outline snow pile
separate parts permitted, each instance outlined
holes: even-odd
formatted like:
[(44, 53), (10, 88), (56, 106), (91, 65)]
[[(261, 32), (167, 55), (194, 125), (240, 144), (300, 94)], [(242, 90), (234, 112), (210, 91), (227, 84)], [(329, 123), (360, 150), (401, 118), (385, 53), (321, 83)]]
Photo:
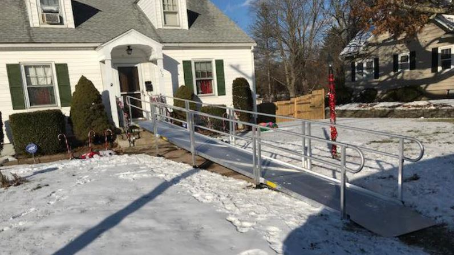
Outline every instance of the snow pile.
[(144, 155), (118, 156), (80, 161), (68, 161), (32, 166), (9, 167), (2, 172), (16, 173), (27, 178), (30, 182), (18, 187), (0, 191), (2, 206), (0, 213), (0, 246), (5, 254), (48, 254), (59, 251), (62, 255), (82, 250), (86, 254), (114, 254), (120, 252), (130, 254), (176, 254), (230, 254), (255, 255), (274, 254), (353, 254), (364, 253), (387, 254), (422, 254), (421, 250), (404, 245), (395, 239), (377, 237), (364, 230), (343, 223), (338, 212), (334, 212), (319, 204), (307, 203), (270, 190), (255, 190), (249, 183), (194, 169), (186, 165)]
[(382, 109), (400, 109), (398, 110), (407, 109), (449, 109), (454, 108), (454, 99), (444, 99), (442, 100), (416, 101), (408, 103), (398, 102), (392, 102), (370, 103), (353, 103), (344, 105), (336, 106), (336, 109), (341, 110), (359, 110)]

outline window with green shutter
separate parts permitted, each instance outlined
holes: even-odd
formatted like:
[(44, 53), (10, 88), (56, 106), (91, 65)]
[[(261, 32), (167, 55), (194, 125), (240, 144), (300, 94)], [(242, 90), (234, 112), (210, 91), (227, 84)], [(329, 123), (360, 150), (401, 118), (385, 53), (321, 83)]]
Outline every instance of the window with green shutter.
[(9, 84), (11, 98), (12, 102), (12, 106), (14, 110), (19, 110), (24, 109), (26, 108), (24, 92), (23, 85), (21, 69), (21, 66), (18, 64), (8, 64), (6, 65)]
[(216, 65), (217, 86), (218, 96), (224, 96), (226, 95), (225, 76), (224, 65), (224, 61), (222, 60), (217, 60), (215, 61)]
[(70, 107), (72, 98), (71, 87), (69, 76), (68, 64), (55, 64), (56, 73), (59, 91), (60, 100), (62, 108), (63, 107)]

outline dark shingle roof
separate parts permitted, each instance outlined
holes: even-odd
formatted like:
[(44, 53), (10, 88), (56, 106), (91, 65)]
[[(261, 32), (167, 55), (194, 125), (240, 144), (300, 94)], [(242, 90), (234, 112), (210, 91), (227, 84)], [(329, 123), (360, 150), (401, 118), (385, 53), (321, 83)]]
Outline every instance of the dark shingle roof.
[(104, 43), (130, 30), (134, 29), (155, 40), (161, 42), (183, 43), (188, 42), (195, 43), (228, 42), (253, 42), (253, 40), (249, 37), (208, 0), (188, 0), (188, 13), (192, 24), (189, 30), (183, 30), (155, 29), (149, 20), (136, 4), (136, 0), (82, 0), (72, 1), (76, 25), (76, 29), (52, 28), (30, 28), (25, 1), (11, 0), (2, 0), (0, 27), (0, 43)]

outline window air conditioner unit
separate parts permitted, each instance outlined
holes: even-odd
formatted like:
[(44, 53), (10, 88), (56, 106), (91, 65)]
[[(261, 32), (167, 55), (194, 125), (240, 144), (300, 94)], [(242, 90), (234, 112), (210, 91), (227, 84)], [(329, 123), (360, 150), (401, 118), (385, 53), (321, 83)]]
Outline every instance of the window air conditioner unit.
[(42, 13), (42, 19), (43, 23), (48, 24), (60, 24), (60, 17), (59, 13)]

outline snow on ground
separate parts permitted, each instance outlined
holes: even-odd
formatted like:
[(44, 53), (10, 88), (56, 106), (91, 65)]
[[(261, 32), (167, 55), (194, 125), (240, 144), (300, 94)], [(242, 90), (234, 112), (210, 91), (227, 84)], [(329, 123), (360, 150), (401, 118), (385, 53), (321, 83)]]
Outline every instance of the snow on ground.
[(454, 108), (454, 99), (442, 99), (440, 100), (416, 101), (407, 103), (399, 102), (392, 102), (370, 103), (354, 103), (337, 106), (336, 105), (336, 109), (341, 110), (359, 110), (382, 109), (408, 109), (421, 108), (427, 109), (450, 108)]
[(0, 199), (2, 206), (0, 213), (0, 240), (1, 254), (72, 254), (79, 251), (83, 254), (230, 254), (257, 255), (281, 253), (290, 254), (422, 254), (421, 249), (405, 246), (396, 239), (379, 237), (341, 221), (339, 214), (320, 205), (308, 204), (274, 191), (253, 189), (249, 183), (194, 169), (186, 165), (144, 155), (91, 159), (86, 161), (67, 161), (31, 166), (16, 166), (1, 169), (5, 173), (16, 173), (30, 181), (18, 187), (0, 190)]
[[(423, 119), (338, 119), (338, 124), (351, 126), (413, 137), (422, 141), (425, 147), (425, 154), (422, 160), (416, 163), (406, 162), (404, 169), (404, 200), (406, 205), (441, 223), (446, 223), (454, 229), (454, 124), (445, 122), (429, 122)], [(397, 198), (397, 186), (398, 160), (386, 156), (365, 152), (366, 161), (365, 167), (360, 173), (347, 175), (350, 182), (357, 185), (390, 197)], [(345, 128), (338, 128), (338, 141), (366, 147), (398, 155), (398, 140), (359, 132)], [(302, 153), (302, 140), (293, 135), (286, 134), (276, 131), (262, 132), (262, 141), (290, 149), (295, 152)], [(301, 166), (302, 158), (285, 152), (262, 145), (263, 155)], [(337, 162), (330, 159), (330, 147), (325, 143), (313, 142), (313, 155), (322, 159)], [(340, 175), (337, 169), (324, 167), (314, 160), (314, 171), (333, 178), (340, 179)], [(330, 138), (329, 126), (312, 125), (312, 135), (323, 138)], [(418, 147), (415, 143), (405, 142), (405, 157), (417, 158)], [(280, 124), (280, 129), (301, 133), (301, 124), (289, 122)], [(350, 151), (346, 162), (359, 162), (355, 152)], [(252, 148), (250, 143), (244, 140), (238, 140), (239, 146)]]

